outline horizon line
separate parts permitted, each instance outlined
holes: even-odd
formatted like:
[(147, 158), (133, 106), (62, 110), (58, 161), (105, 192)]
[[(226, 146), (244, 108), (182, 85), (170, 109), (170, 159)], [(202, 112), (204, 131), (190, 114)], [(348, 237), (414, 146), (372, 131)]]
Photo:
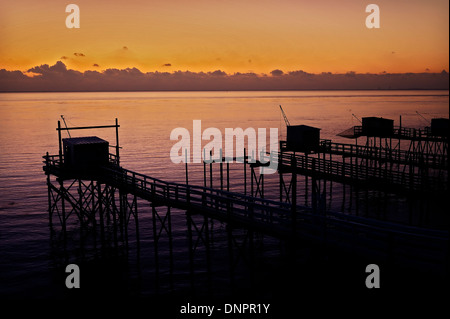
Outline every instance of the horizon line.
[[(124, 92), (304, 92), (327, 91), (395, 91), (450, 91), (450, 88), (445, 89), (435, 88), (416, 88), (394, 89), (379, 89), (376, 88), (372, 89), (256, 89), (250, 90), (246, 89), (238, 90), (216, 89), (204, 90), (206, 89), (200, 90), (195, 89), (189, 90), (122, 90), (50, 90), (34, 91), (30, 90), (18, 91), (1, 91), (0, 89), (0, 94), (5, 93), (108, 93), (115, 92), (119, 93)], [(432, 95), (435, 96), (449, 96), (450, 94), (440, 94), (438, 95)]]

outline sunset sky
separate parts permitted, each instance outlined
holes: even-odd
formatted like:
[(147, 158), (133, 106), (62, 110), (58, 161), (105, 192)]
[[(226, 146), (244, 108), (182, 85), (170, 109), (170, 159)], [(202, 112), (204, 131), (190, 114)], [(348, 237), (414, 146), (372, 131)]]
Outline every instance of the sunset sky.
[[(55, 0), (0, 0), (0, 69), (26, 71), (31, 68), (44, 64), (53, 65), (60, 60), (70, 69), (81, 71), (90, 70), (101, 71), (110, 68), (137, 68), (143, 72), (173, 72), (179, 70), (195, 72), (221, 70), (230, 74), (237, 72), (246, 72), (270, 74), (272, 70), (279, 69), (285, 72), (297, 70), (313, 73), (329, 72), (340, 73), (351, 71), (359, 73), (405, 73), (440, 72), (449, 69), (449, 0), (376, 0), (372, 1), (348, 0), (322, 0), (314, 1), (292, 0), (190, 0), (133, 0), (121, 1), (99, 0), (74, 0), (70, 2)], [(67, 29), (65, 23), (66, 17), (65, 6), (73, 2), (80, 7), (81, 29)], [(365, 25), (366, 16), (365, 7), (373, 2), (380, 7), (381, 29), (368, 29)]]

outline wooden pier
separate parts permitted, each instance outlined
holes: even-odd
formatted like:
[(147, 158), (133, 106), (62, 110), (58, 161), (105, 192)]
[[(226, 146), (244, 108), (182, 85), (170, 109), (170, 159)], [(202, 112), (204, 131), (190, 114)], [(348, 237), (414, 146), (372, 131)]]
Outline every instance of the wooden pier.
[[(448, 266), (449, 248), (449, 232), (402, 225), (297, 204), (296, 195), (288, 202), (265, 199), (252, 191), (251, 196), (226, 190), (194, 185), (168, 182), (120, 167), (119, 155), (118, 130), (119, 126), (117, 120), (115, 125), (75, 128), (69, 129), (93, 129), (116, 128), (116, 154), (107, 154), (107, 160), (90, 168), (67, 165), (69, 153), (61, 138), (61, 131), (67, 130), (58, 125), (60, 152), (56, 155), (45, 154), (43, 169), (47, 177), (50, 224), (53, 228), (53, 218), (57, 216), (63, 233), (66, 232), (68, 218), (75, 215), (83, 227), (99, 223), (102, 233), (105, 219), (112, 220), (115, 228), (126, 236), (131, 217), (135, 219), (137, 236), (139, 236), (139, 219), (138, 198), (150, 204), (152, 208), (152, 219), (155, 227), (157, 219), (161, 222), (161, 229), (170, 232), (171, 208), (181, 209), (190, 215), (198, 214), (224, 223), (295, 243), (312, 243), (343, 250), (362, 256), (379, 258), (396, 263), (429, 267), (440, 272), (445, 272)], [(448, 184), (443, 185), (431, 178), (425, 179), (412, 175), (398, 174), (385, 168), (371, 169), (367, 167), (322, 159), (300, 154), (288, 154), (281, 152), (279, 156), (279, 174), (290, 172), (295, 185), (297, 174), (363, 186), (370, 184), (394, 191), (401, 190), (407, 192), (448, 190)], [(165, 215), (161, 217), (156, 211), (156, 207), (166, 207)], [(252, 168), (259, 166), (253, 163)]]
[[(281, 173), (290, 173), (295, 172), (301, 175), (313, 177), (319, 179), (353, 185), (362, 189), (366, 188), (396, 193), (418, 194), (427, 196), (431, 194), (439, 196), (448, 192), (448, 185), (447, 174), (440, 176), (418, 175), (413, 172), (402, 170), (403, 171), (392, 170), (386, 165), (376, 167), (362, 164), (356, 160), (350, 162), (340, 161), (303, 154), (284, 153), (282, 151), (278, 156), (279, 160), (278, 169)], [(343, 147), (330, 148), (327, 152), (330, 154), (339, 154), (345, 156), (357, 158), (375, 159), (378, 161), (385, 161), (384, 156), (382, 159), (374, 153), (358, 153), (359, 148), (346, 147), (339, 145)]]
[[(447, 150), (442, 150), (442, 153), (427, 149), (423, 149), (417, 150), (413, 149), (408, 150), (404, 150), (392, 147), (392, 142), (387, 145), (372, 146), (338, 143), (334, 143), (329, 140), (321, 140), (320, 148), (317, 152), (328, 154), (339, 155), (345, 158), (353, 157), (366, 160), (367, 161), (378, 161), (380, 167), (385, 164), (409, 165), (430, 168), (438, 170), (448, 170), (448, 161)], [(283, 141), (281, 144), (282, 150), (285, 143)]]

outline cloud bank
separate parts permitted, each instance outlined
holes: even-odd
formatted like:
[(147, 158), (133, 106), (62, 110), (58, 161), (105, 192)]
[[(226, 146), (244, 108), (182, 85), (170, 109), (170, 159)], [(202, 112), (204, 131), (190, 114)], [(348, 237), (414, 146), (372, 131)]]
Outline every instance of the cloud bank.
[(227, 74), (225, 71), (203, 72), (177, 71), (173, 72), (150, 72), (144, 73), (136, 68), (117, 69), (113, 68), (100, 71), (90, 70), (82, 72), (68, 69), (63, 62), (59, 61), (51, 66), (46, 64), (34, 67), (25, 72), (0, 69), (0, 92), (44, 91), (154, 91), (177, 90), (361, 90), (384, 89), (449, 89), (449, 74), (445, 71), (438, 73), (412, 73), (392, 74), (384, 72), (380, 74), (362, 74), (351, 72), (340, 74), (325, 72), (318, 74), (307, 73), (301, 70), (286, 72), (277, 69), (268, 74), (242, 73)]

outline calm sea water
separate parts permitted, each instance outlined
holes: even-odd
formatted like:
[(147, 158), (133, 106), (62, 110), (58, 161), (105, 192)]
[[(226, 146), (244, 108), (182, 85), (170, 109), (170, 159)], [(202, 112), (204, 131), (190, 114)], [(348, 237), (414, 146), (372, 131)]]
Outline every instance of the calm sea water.
[[(320, 91), (290, 92), (163, 92), (77, 93), (22, 93), (0, 94), (0, 295), (13, 298), (32, 297), (67, 297), (62, 266), (66, 262), (85, 263), (93, 277), (106, 283), (112, 275), (125, 286), (119, 286), (124, 294), (149, 295), (174, 291), (181, 296), (189, 291), (192, 279), (188, 274), (190, 270), (186, 245), (186, 223), (184, 217), (174, 218), (173, 232), (174, 244), (174, 266), (172, 272), (168, 267), (167, 243), (161, 245), (159, 261), (162, 265), (159, 272), (155, 271), (154, 248), (148, 207), (143, 208), (140, 219), (141, 249), (110, 259), (98, 256), (96, 251), (88, 251), (85, 258), (76, 246), (69, 247), (69, 253), (61, 257), (51, 238), (48, 224), (46, 179), (42, 169), (42, 156), (47, 152), (57, 155), (58, 139), (56, 130), (57, 122), (63, 114), (68, 126), (112, 125), (117, 117), (120, 125), (121, 163), (126, 168), (169, 181), (184, 182), (184, 166), (170, 162), (169, 152), (175, 142), (168, 139), (173, 128), (183, 127), (192, 132), (192, 120), (202, 120), (202, 130), (213, 126), (224, 132), (224, 128), (278, 128), (280, 137), (285, 136), (285, 126), (278, 105), (282, 105), (291, 124), (303, 124), (321, 128), (321, 137), (347, 143), (354, 143), (335, 135), (360, 122), (354, 117), (377, 116), (394, 119), (397, 125), (400, 114), (405, 127), (425, 127), (431, 118), (449, 116), (449, 91)], [(222, 251), (226, 251), (225, 226), (216, 223), (215, 271), (212, 282), (220, 293), (229, 286), (229, 273), (219, 266), (229, 262), (221, 259)], [(266, 240), (264, 249), (260, 253), (262, 268), (261, 273), (278, 265), (276, 261), (280, 256), (280, 249), (277, 243)], [(71, 131), (72, 137), (86, 134), (99, 136), (114, 144), (114, 129), (91, 131)], [(242, 166), (233, 165), (231, 175), (231, 190), (242, 191)], [(191, 182), (201, 185), (203, 181), (203, 165), (190, 165), (189, 170)], [(197, 290), (204, 289), (203, 283), (211, 273), (198, 261), (196, 282)], [(269, 181), (278, 179), (275, 175), (267, 179), (266, 197), (277, 198), (277, 184)], [(109, 269), (103, 277), (98, 279), (98, 268)], [(243, 269), (236, 277), (249, 278)], [(338, 211), (340, 204), (329, 204)], [(175, 216), (183, 216), (183, 212), (174, 212)], [(131, 247), (136, 243), (131, 239)]]

